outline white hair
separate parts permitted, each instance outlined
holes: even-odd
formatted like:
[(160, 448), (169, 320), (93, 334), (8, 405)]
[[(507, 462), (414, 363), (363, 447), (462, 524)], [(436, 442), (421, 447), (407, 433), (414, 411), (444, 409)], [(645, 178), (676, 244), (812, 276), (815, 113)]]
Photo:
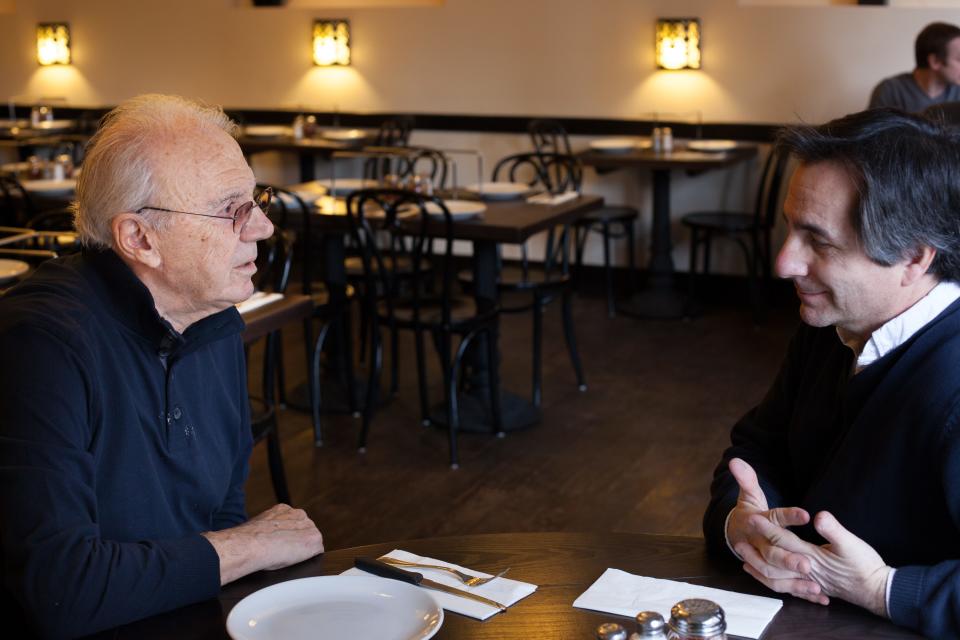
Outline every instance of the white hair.
[[(81, 242), (88, 247), (111, 248), (113, 244), (111, 221), (117, 214), (135, 211), (151, 204), (159, 186), (156, 151), (183, 130), (191, 127), (203, 130), (221, 130), (233, 136), (238, 126), (217, 106), (212, 106), (185, 97), (157, 94), (144, 94), (125, 101), (104, 116), (97, 131), (87, 144), (81, 173), (78, 179), (76, 199), (73, 204), (74, 223)], [(160, 228), (170, 217), (147, 214), (143, 217), (155, 228)]]

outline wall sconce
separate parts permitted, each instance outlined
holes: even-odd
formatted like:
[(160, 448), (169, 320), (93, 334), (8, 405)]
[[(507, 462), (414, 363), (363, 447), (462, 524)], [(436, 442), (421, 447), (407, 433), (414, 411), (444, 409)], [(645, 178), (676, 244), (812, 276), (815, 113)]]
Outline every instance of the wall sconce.
[(346, 66), (351, 64), (350, 37), (350, 26), (348, 20), (315, 20), (313, 28), (313, 61), (316, 66)]
[(701, 69), (701, 31), (699, 18), (663, 18), (657, 20), (656, 33), (656, 60), (658, 68), (670, 70), (691, 69)]
[(68, 23), (40, 23), (37, 27), (37, 59), (39, 64), (43, 66), (56, 65), (71, 65), (70, 33)]

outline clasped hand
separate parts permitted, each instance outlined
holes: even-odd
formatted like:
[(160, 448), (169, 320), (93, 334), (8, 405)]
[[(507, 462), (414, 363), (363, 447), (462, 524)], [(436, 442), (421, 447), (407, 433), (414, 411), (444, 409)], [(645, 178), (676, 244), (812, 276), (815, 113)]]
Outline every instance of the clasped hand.
[(802, 540), (787, 528), (809, 523), (811, 517), (803, 508), (791, 507), (770, 509), (753, 468), (743, 460), (734, 457), (728, 465), (740, 488), (737, 504), (728, 519), (726, 533), (728, 542), (743, 560), (745, 571), (772, 590), (797, 596), (818, 604), (829, 604), (829, 597), (836, 597), (865, 608), (880, 616), (887, 616), (885, 597), (887, 576), (890, 569), (871, 546), (845, 529), (830, 512), (823, 511), (816, 514), (813, 523), (815, 529), (828, 543), (820, 546)]

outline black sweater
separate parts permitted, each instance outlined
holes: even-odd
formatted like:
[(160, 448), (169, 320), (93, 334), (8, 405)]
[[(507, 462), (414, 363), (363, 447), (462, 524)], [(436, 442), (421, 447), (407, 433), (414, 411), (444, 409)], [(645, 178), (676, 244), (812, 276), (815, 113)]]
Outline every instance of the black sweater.
[[(737, 456), (754, 466), (771, 507), (800, 506), (812, 514), (824, 509), (833, 513), (842, 525), (871, 545), (896, 571), (891, 590), (889, 613), (893, 621), (937, 638), (960, 637), (960, 440), (956, 431), (960, 399), (960, 305), (959, 300), (897, 348), (851, 377), (854, 353), (840, 342), (834, 328), (802, 327), (794, 338), (781, 371), (764, 400), (733, 428), (732, 441), (714, 475), (711, 501), (704, 518), (704, 532), (711, 549), (728, 553), (723, 530), (725, 518), (736, 502), (739, 489), (726, 464)], [(819, 544), (825, 543), (809, 524), (796, 530), (801, 537)]]
[(211, 544), (199, 533), (233, 526), (245, 520), (243, 488), (251, 445), (243, 350), (239, 334), (244, 324), (233, 307), (196, 323), (180, 335), (158, 315), (150, 293), (115, 253), (106, 251), (52, 261), (42, 265), (32, 277), (0, 298), (0, 543), (4, 568), (4, 620), (26, 619), (35, 632), (54, 637), (83, 635), (218, 595), (219, 559)]

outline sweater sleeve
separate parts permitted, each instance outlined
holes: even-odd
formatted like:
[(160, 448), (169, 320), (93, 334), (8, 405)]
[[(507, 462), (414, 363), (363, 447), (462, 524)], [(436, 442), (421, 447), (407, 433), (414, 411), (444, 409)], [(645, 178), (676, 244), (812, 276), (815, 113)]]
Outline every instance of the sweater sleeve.
[(95, 487), (97, 468), (90, 444), (98, 435), (90, 426), (100, 409), (91, 391), (97, 386), (87, 365), (94, 354), (81, 354), (82, 344), (71, 345), (66, 337), (23, 323), (0, 336), (0, 525), (5, 587), (38, 633), (51, 638), (84, 635), (215, 596), (219, 593), (219, 559), (210, 542), (198, 534), (181, 538), (121, 542), (100, 537)]
[[(943, 638), (960, 638), (960, 559), (950, 559), (932, 565), (924, 566), (917, 565), (897, 567), (893, 578), (888, 605), (889, 616), (896, 624), (916, 630), (928, 637)], [(960, 531), (960, 436), (957, 425), (960, 409), (955, 406), (941, 442), (941, 481), (949, 512), (956, 529)]]
[(703, 530), (709, 550), (716, 553), (731, 553), (726, 541), (725, 526), (728, 514), (736, 505), (740, 489), (728, 468), (729, 461), (736, 456), (753, 466), (770, 508), (782, 506), (785, 480), (784, 473), (787, 468), (787, 426), (795, 395), (797, 371), (802, 354), (801, 332), (792, 339), (788, 353), (773, 384), (761, 402), (736, 423), (731, 432), (731, 446), (724, 451), (721, 461), (715, 469), (711, 489), (711, 498), (703, 519)]

